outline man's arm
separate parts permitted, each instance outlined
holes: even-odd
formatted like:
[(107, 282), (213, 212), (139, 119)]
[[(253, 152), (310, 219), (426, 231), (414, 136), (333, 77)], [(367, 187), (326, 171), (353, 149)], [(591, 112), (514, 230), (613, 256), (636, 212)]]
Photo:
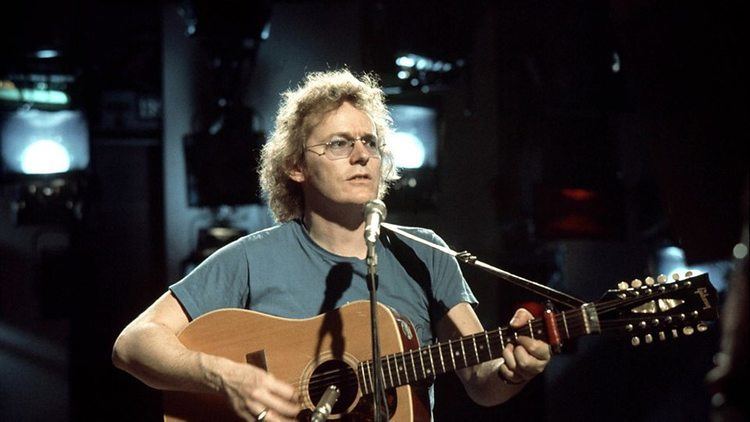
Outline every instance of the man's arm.
[[(469, 396), (478, 404), (485, 406), (493, 406), (504, 402), (512, 397), (521, 390), (527, 381), (543, 371), (551, 356), (548, 344), (525, 336), (519, 336), (517, 345), (508, 344), (503, 351), (503, 357), (457, 371), (460, 378)], [(437, 324), (438, 337), (442, 341), (485, 331), (470, 304), (463, 302), (454, 306)], [(511, 321), (511, 327), (523, 327), (532, 317), (531, 313), (522, 308), (517, 310)]]
[(238, 363), (225, 358), (189, 350), (183, 346), (176, 335), (188, 324), (189, 318), (172, 292), (166, 292), (124, 329), (115, 342), (112, 357), (115, 366), (128, 372), (151, 387), (164, 390), (174, 390), (221, 394), (227, 397), (237, 413), (247, 420), (255, 420), (255, 416), (265, 409), (276, 417), (294, 417), (300, 409), (294, 388), (257, 367), (242, 363)]

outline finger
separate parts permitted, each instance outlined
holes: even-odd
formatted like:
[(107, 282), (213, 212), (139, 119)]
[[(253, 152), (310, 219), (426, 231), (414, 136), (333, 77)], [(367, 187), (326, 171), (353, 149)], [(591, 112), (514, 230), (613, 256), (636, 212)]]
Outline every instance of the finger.
[[(295, 422), (297, 419), (285, 416), (278, 413), (273, 409), (269, 409), (264, 418), (263, 417), (263, 422), (275, 422), (279, 421), (286, 422)], [(254, 420), (258, 420), (257, 416)]]
[(529, 379), (541, 373), (546, 365), (546, 361), (541, 360), (529, 354), (527, 350), (522, 346), (519, 346), (514, 349), (514, 354), (517, 364), (515, 371), (518, 375), (525, 379)]
[(531, 320), (533, 319), (533, 315), (529, 311), (524, 308), (520, 308), (515, 311), (513, 318), (511, 318), (510, 325), (515, 328), (519, 328), (527, 324)]
[(259, 389), (254, 392), (252, 400), (273, 411), (276, 415), (292, 417), (296, 416), (301, 411), (301, 406), (299, 403), (292, 401), (287, 398), (279, 396), (266, 389)]
[(516, 361), (515, 356), (513, 351), (515, 347), (513, 344), (509, 344), (502, 350), (502, 356), (504, 360), (504, 364), (500, 366), (504, 367), (512, 373), (516, 366)]
[(503, 363), (499, 366), (498, 370), (500, 378), (504, 380), (510, 380), (514, 379), (515, 375), (515, 373), (509, 369), (508, 369), (507, 365)]
[(550, 346), (546, 343), (542, 341), (533, 339), (529, 337), (525, 336), (519, 336), (517, 340), (517, 345), (522, 346), (529, 354), (538, 359), (546, 361), (551, 358), (551, 350)]
[(282, 381), (270, 374), (269, 374), (266, 380), (265, 380), (268, 390), (274, 394), (287, 400), (293, 402), (299, 402), (298, 396), (297, 392), (293, 386), (287, 383)]

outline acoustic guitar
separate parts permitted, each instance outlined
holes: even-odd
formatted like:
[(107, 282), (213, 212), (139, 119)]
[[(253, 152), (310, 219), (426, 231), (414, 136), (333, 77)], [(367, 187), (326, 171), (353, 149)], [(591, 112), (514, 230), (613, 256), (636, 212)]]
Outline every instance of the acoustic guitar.
[[(633, 346), (664, 341), (705, 331), (718, 316), (716, 292), (705, 273), (697, 276), (687, 273), (687, 278), (668, 280), (663, 276), (619, 284), (619, 288), (610, 290), (597, 302), (555, 313), (549, 311), (519, 329), (503, 327), (443, 342), (420, 347), (414, 327), (408, 320), (381, 304), (377, 306), (382, 369), (391, 421), (421, 421), (430, 419), (427, 389), (435, 376), (500, 357), (503, 347), (521, 335), (541, 339), (556, 347), (568, 340), (590, 334), (613, 333), (627, 336)], [(296, 387), (305, 408), (299, 415), (300, 420), (308, 419), (326, 389), (334, 384), (341, 392), (331, 411), (329, 420), (360, 421), (372, 419), (373, 369), (370, 329), (370, 305), (368, 301), (356, 301), (330, 312), (309, 319), (287, 319), (242, 309), (223, 309), (208, 313), (192, 321), (178, 336), (187, 348), (259, 366)], [(231, 406), (219, 395), (167, 392), (165, 396), (165, 421), (200, 421), (237, 420)]]

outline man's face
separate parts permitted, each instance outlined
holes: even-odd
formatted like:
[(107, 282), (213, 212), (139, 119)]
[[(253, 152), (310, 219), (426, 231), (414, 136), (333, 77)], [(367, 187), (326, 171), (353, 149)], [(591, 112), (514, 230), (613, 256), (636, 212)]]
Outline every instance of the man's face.
[[(306, 150), (304, 164), (290, 173), (292, 179), (302, 184), (306, 207), (322, 207), (330, 210), (336, 205), (362, 205), (377, 197), (380, 176), (381, 160), (369, 153), (362, 142), (356, 141), (349, 157), (332, 160), (327, 154), (319, 155), (324, 152), (326, 147), (322, 145), (311, 148), (314, 152)], [(344, 102), (341, 106), (323, 115), (321, 121), (312, 130), (305, 143), (306, 147), (328, 142), (335, 134), (350, 139), (376, 135), (376, 128), (371, 118), (348, 102)]]

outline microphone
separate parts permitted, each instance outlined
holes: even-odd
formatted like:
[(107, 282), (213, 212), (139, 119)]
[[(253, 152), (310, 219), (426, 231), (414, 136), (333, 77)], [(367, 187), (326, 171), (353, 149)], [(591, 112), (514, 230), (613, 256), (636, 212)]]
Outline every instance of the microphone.
[(311, 417), (311, 422), (318, 422), (327, 421), (333, 406), (339, 397), (340, 391), (335, 385), (330, 385), (323, 394)]
[(387, 213), (385, 204), (380, 200), (376, 199), (368, 202), (364, 207), (365, 223), (365, 240), (370, 244), (374, 244), (376, 241), (380, 233), (380, 225), (385, 219)]

